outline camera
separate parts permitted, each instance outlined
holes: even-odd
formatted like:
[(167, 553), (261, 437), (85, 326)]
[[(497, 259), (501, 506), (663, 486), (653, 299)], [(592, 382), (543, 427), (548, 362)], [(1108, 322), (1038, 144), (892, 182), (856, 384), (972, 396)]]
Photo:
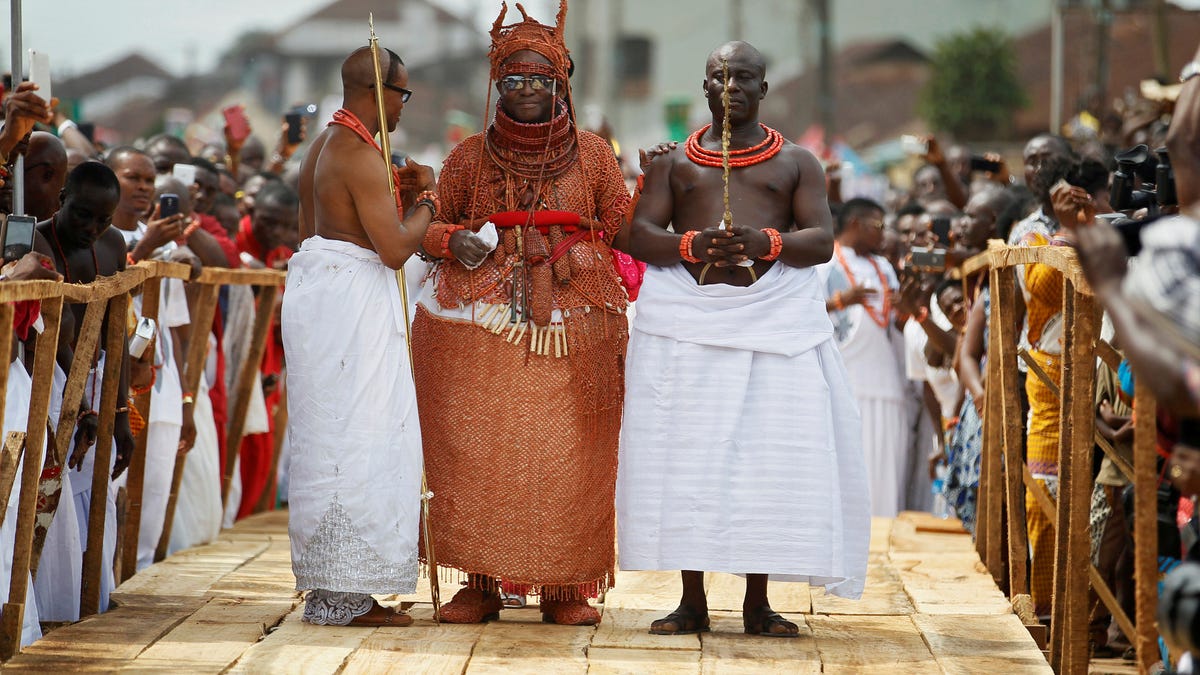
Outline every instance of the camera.
[(934, 272), (941, 273), (945, 271), (946, 261), (946, 249), (940, 248), (918, 247), (912, 247), (911, 254), (909, 260), (909, 267), (920, 272)]
[(1113, 155), (1118, 167), (1112, 176), (1111, 201), (1113, 208), (1119, 211), (1135, 211), (1145, 208), (1153, 215), (1163, 208), (1178, 205), (1173, 169), (1166, 147), (1157, 148), (1152, 154), (1144, 143)]

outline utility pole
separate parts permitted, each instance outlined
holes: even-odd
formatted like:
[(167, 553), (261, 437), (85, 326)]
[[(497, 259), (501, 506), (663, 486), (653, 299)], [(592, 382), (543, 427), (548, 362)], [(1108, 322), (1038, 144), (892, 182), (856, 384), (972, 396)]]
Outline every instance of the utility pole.
[[(10, 0), (11, 32), (11, 73), (14, 91), (22, 81), (24, 68), (23, 61), (23, 39), (22, 5), (21, 0)], [(14, 214), (25, 214), (24, 177), (24, 155), (17, 155), (11, 179), (13, 186), (13, 201), (12, 206)]]
[(1064, 66), (1063, 47), (1064, 36), (1063, 22), (1064, 0), (1052, 0), (1054, 4), (1051, 21), (1051, 80), (1049, 132), (1058, 133), (1062, 126), (1063, 70)]
[(1110, 5), (1110, 0), (1098, 0), (1096, 10), (1096, 26), (1097, 32), (1096, 55), (1097, 59), (1094, 86), (1095, 93), (1102, 106), (1106, 105), (1110, 67), (1110, 55), (1111, 29), (1113, 21), (1113, 15)]
[(817, 25), (819, 47), (818, 80), (818, 118), (823, 128), (825, 146), (829, 146), (835, 132), (835, 103), (833, 87), (833, 72), (831, 37), (832, 30), (830, 0), (811, 0)]
[(1154, 0), (1154, 44), (1156, 73), (1162, 81), (1170, 83), (1175, 80), (1170, 72), (1169, 51), (1168, 9), (1166, 0)]

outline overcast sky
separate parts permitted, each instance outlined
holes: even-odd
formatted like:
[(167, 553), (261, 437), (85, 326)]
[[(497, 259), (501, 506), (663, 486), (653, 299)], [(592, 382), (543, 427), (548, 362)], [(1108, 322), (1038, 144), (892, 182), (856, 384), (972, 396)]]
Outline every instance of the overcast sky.
[[(191, 69), (206, 72), (239, 35), (251, 29), (277, 30), (329, 3), (333, 0), (22, 0), (25, 49), (34, 48), (50, 54), (54, 79), (61, 79), (99, 68), (137, 50), (176, 74), (185, 74)], [(448, 9), (467, 15), (473, 14), (481, 30), (486, 29), (499, 9), (499, 0), (433, 0)], [(539, 20), (553, 20), (554, 0), (525, 0), (524, 4)], [(0, 3), (0, 30), (10, 31), (9, 2)], [(11, 48), (8, 40), (1, 40), (0, 64), (7, 70)], [(1175, 0), (1175, 4), (1200, 9), (1200, 0)], [(391, 45), (402, 47), (397, 36), (381, 36)], [(686, 8), (688, 0), (670, 0)], [(919, 8), (921, 0), (907, 0)], [(1054, 0), (1029, 0), (1048, 3)]]
[[(252, 29), (277, 30), (328, 4), (328, 0), (22, 0), (24, 47), (50, 53), (53, 78), (60, 79), (97, 69), (134, 51), (140, 51), (173, 73), (184, 74), (193, 68), (201, 72), (207, 71), (240, 34)], [(487, 26), (499, 9), (499, 0), (433, 0), (446, 8), (461, 14), (475, 14), (481, 28)], [(544, 10), (552, 0), (526, 0), (523, 4), (539, 19), (552, 20), (553, 16)], [(0, 4), (0, 31), (11, 32), (9, 1)], [(11, 42), (4, 38), (0, 62), (6, 70), (10, 62)], [(393, 46), (398, 46), (399, 36), (380, 36)]]

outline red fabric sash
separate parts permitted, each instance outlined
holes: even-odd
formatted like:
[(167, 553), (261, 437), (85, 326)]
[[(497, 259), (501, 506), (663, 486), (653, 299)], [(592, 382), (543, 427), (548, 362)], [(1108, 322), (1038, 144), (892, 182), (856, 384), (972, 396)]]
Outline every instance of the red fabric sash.
[[(342, 107), (333, 114), (333, 118), (329, 125), (338, 125), (348, 128), (376, 150), (382, 153), (382, 149), (360, 119), (352, 112)], [(393, 174), (394, 185), (399, 186), (400, 182), (399, 170), (388, 157), (388, 164)], [(398, 209), (402, 208), (400, 193), (398, 189), (395, 193), (396, 204)]]

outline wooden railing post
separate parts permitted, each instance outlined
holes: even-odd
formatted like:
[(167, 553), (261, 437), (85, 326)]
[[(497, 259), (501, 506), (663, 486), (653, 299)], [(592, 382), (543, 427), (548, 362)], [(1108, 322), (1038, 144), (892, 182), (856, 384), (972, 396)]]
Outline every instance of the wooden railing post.
[[(22, 470), (18, 514), (8, 600), (4, 605), (2, 618), (3, 638), (0, 642), (0, 657), (6, 660), (19, 651), (24, 617), (24, 605), (27, 592), (32, 555), (38, 483), (41, 474), (47, 416), (50, 402), (57, 345), (63, 302), (61, 297), (42, 299), (41, 314), (44, 325), (43, 331), (36, 339), (37, 347), (34, 360), (33, 381)], [(11, 331), (11, 315), (6, 329)]]
[(97, 434), (88, 525), (88, 538), (85, 544), (83, 574), (81, 583), (80, 612), (81, 618), (97, 613), (100, 609), (103, 544), (108, 491), (110, 487), (110, 466), (112, 458), (112, 446), (119, 380), (125, 351), (126, 329), (126, 316), (130, 299), (127, 293), (119, 293), (108, 301), (108, 321), (105, 345), (105, 363), (101, 396), (99, 428)]
[[(153, 397), (152, 390), (135, 397), (134, 404), (147, 423), (135, 439), (135, 449), (130, 461), (126, 483), (126, 506), (124, 522), (120, 524), (123, 534), (123, 549), (119, 554), (121, 561), (120, 579), (116, 580), (117, 585), (133, 576), (137, 570), (137, 565), (148, 439), (150, 431)], [(141, 317), (154, 320), (157, 325), (162, 281), (157, 277), (151, 277), (145, 281), (142, 287)], [(157, 340), (171, 339), (170, 331), (159, 326), (154, 343), (147, 348), (152, 364), (158, 348)]]
[[(1029, 594), (1028, 569), (1028, 537), (1025, 504), (1026, 497), (1023, 450), (1025, 419), (1021, 408), (1018, 388), (1020, 384), (1017, 365), (1018, 329), (1015, 307), (1017, 293), (1014, 275), (1009, 269), (998, 270), (993, 268), (991, 281), (993, 329), (989, 331), (989, 340), (996, 345), (997, 363), (994, 372), (999, 377), (988, 381), (998, 383), (1000, 392), (1003, 455), (1006, 468), (1005, 494), (1008, 509), (1009, 577), (1009, 597)], [(989, 384), (988, 389), (996, 388)]]
[[(998, 584), (1004, 585), (1001, 555), (1003, 517), (999, 487), (1004, 484), (1002, 475), (1001, 460), (1003, 432), (1002, 398), (1000, 388), (988, 386), (985, 390), (980, 485), (977, 495), (977, 538), (980, 531), (981, 519), (986, 521), (985, 536), (980, 543), (982, 557), (989, 571)], [(987, 360), (988, 382), (999, 381), (1003, 365), (999, 357), (998, 345), (995, 340), (989, 340), (987, 347)], [(997, 328), (998, 314), (993, 311), (989, 324), (989, 335)]]
[[(193, 330), (185, 363), (185, 371), (182, 375), (184, 390), (200, 396), (200, 380), (203, 375), (208, 349), (208, 337), (212, 327), (221, 286), (217, 284), (203, 284), (199, 293), (192, 319)], [(166, 507), (164, 525), (155, 553), (155, 562), (160, 561), (166, 557), (173, 526), (173, 520), (177, 505), (179, 491), (187, 459), (187, 453), (177, 457), (172, 478), (172, 482)]]
[(1060, 460), (1069, 470), (1069, 485), (1060, 489), (1060, 515), (1066, 503), (1066, 552), (1058, 558), (1065, 569), (1065, 591), (1064, 664), (1065, 672), (1087, 672), (1089, 657), (1089, 601), (1091, 545), (1089, 522), (1090, 503), (1094, 484), (1091, 471), (1094, 449), (1095, 406), (1094, 402), (1096, 345), (1099, 335), (1099, 318), (1095, 301), (1091, 295), (1079, 292), (1071, 280), (1066, 280), (1064, 291), (1064, 363), (1070, 363), (1070, 378), (1065, 369), (1061, 389), (1072, 392), (1061, 408), (1063, 426), (1070, 430), (1060, 447)]
[(1137, 659), (1140, 673), (1148, 673), (1158, 659), (1157, 632), (1155, 617), (1158, 599), (1157, 472), (1156, 466), (1157, 406), (1155, 398), (1147, 383), (1135, 373), (1135, 391), (1134, 408), (1135, 422), (1134, 445), (1134, 541), (1135, 619)]

